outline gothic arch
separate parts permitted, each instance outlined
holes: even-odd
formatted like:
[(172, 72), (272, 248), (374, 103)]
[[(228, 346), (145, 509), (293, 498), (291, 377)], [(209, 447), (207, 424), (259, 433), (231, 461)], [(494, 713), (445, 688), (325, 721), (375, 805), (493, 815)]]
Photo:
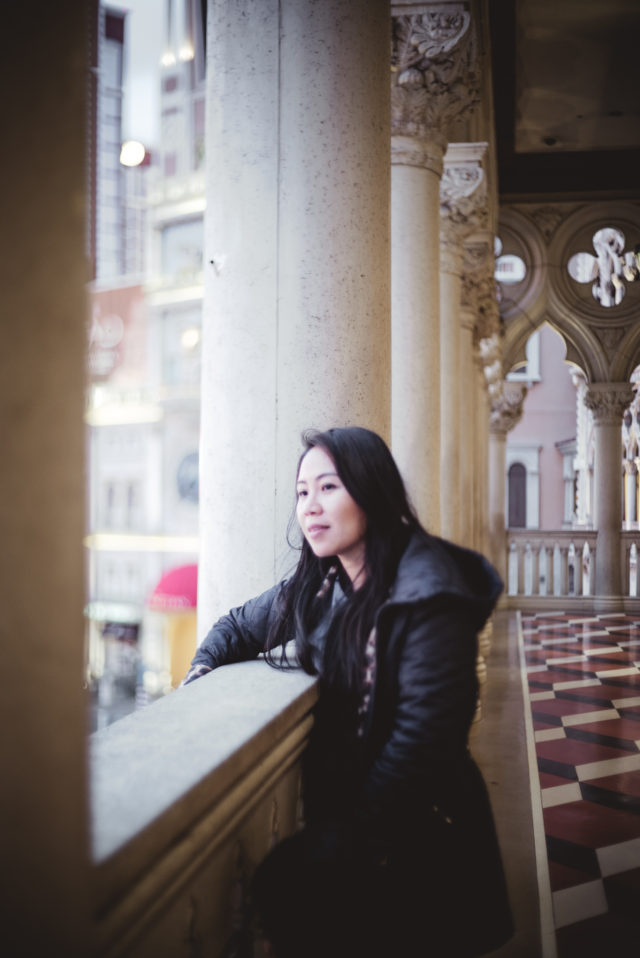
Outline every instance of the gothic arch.
[(618, 349), (611, 368), (611, 380), (620, 382), (629, 380), (633, 372), (640, 363), (640, 310), (638, 318), (625, 335)]
[(567, 272), (569, 258), (577, 252), (593, 252), (592, 238), (596, 232), (606, 226), (613, 226), (624, 234), (626, 250), (640, 241), (640, 203), (599, 202), (587, 204), (523, 204), (502, 208), (500, 215), (499, 235), (503, 243), (503, 250), (521, 256), (530, 271), (523, 281), (509, 289), (509, 300), (502, 295), (500, 310), (503, 323), (503, 363), (505, 372), (524, 359), (526, 340), (546, 320), (563, 338), (567, 347), (566, 360), (582, 368), (588, 382), (626, 381), (640, 361), (640, 284), (627, 284), (623, 301), (612, 308), (601, 306), (592, 295), (591, 284), (578, 284)]
[(520, 282), (509, 286), (501, 285), (500, 312), (504, 330), (503, 342), (504, 371), (526, 360), (525, 348), (528, 338), (544, 321), (547, 294), (546, 289), (547, 279), (545, 246), (542, 234), (520, 211), (512, 207), (504, 207), (500, 212), (498, 235), (502, 245), (502, 253), (520, 256), (526, 267), (526, 274)]
[(640, 284), (626, 283), (623, 301), (614, 307), (603, 307), (593, 296), (590, 283), (581, 284), (572, 279), (567, 270), (569, 259), (577, 252), (593, 252), (593, 235), (604, 227), (611, 226), (623, 233), (627, 250), (640, 241), (640, 204), (609, 202), (600, 202), (581, 206), (574, 210), (562, 221), (549, 244), (550, 281), (549, 286), (549, 312), (557, 326), (586, 358), (585, 372), (589, 382), (627, 381), (637, 362), (640, 349), (640, 332), (637, 320), (640, 309)]

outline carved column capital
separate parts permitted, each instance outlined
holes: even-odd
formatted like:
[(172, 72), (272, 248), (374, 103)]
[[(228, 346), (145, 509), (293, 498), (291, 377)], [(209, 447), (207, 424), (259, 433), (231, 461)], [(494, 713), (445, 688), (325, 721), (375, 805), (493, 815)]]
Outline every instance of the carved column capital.
[(503, 380), (499, 392), (491, 397), (490, 432), (504, 437), (521, 420), (523, 409), (523, 404), (527, 391), (526, 384)]
[(502, 343), (499, 334), (495, 333), (491, 336), (479, 340), (477, 346), (478, 357), (483, 369), (488, 392), (491, 398), (500, 396), (503, 386)]
[(475, 329), (475, 337), (477, 341), (489, 338), (500, 331), (500, 319), (496, 289), (496, 284), (493, 274), (493, 257), (491, 256), (483, 267), (474, 272), (465, 272), (463, 276), (462, 293), (462, 306), (468, 310), (472, 310), (476, 316)]
[(430, 139), (436, 134), (446, 137), (451, 123), (464, 111), (469, 111), (480, 101), (475, 32), (467, 3), (413, 3), (408, 14), (401, 3), (392, 4), (391, 111), (392, 133)]
[(486, 178), (481, 163), (476, 160), (460, 162), (449, 160), (449, 150), (445, 156), (440, 188), (440, 199), (441, 215), (452, 223), (463, 227), (466, 233), (486, 228), (488, 216), (486, 205)]
[(618, 423), (622, 426), (622, 417), (626, 408), (630, 405), (634, 397), (634, 392), (630, 383), (626, 382), (603, 383), (599, 382), (590, 384), (584, 396), (584, 402), (586, 406), (592, 413), (595, 423), (611, 425)]
[(626, 475), (635, 475), (638, 470), (638, 465), (637, 467), (638, 460), (634, 459), (624, 459), (623, 464), (624, 470)]
[(446, 270), (446, 254), (455, 251), (454, 262), (460, 273), (464, 253), (463, 244), (466, 237), (486, 228), (488, 217), (486, 201), (486, 178), (480, 162), (474, 159), (460, 161), (450, 158), (448, 151), (445, 157), (442, 177), (440, 183), (440, 201), (441, 249), (444, 253), (443, 266)]

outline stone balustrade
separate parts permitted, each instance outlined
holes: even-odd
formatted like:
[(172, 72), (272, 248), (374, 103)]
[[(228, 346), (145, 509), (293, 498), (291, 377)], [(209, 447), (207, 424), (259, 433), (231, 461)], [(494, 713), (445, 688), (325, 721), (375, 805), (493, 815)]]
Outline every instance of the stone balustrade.
[[(584, 605), (595, 598), (595, 566), (597, 531), (576, 529), (551, 531), (527, 529), (523, 530), (509, 530), (507, 534), (507, 578), (505, 591), (507, 604), (513, 607), (526, 606), (532, 608)], [(620, 597), (625, 607), (632, 607), (640, 594), (638, 579), (638, 549), (640, 545), (640, 530), (620, 532), (622, 580), (623, 584)]]
[(98, 942), (96, 952), (101, 958), (208, 955), (233, 955), (245, 927), (247, 885), (255, 867), (277, 841), (294, 831), (301, 820), (299, 758), (308, 738), (316, 696), (316, 681), (298, 670), (277, 671), (261, 660), (223, 667), (94, 734), (90, 739), (93, 872), (93, 891)]

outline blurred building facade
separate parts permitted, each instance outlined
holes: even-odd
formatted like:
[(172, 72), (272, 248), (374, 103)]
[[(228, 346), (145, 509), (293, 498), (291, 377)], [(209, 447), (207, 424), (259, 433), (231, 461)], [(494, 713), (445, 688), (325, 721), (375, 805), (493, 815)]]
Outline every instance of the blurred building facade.
[[(181, 679), (170, 666), (174, 609), (148, 603), (162, 576), (172, 568), (197, 565), (198, 552), (200, 362), (203, 289), (204, 139), (204, 77), (202, 29), (193, 2), (181, 5), (167, 4), (165, 45), (157, 75), (160, 88), (160, 141), (146, 150), (142, 163), (131, 168), (121, 164), (123, 75), (127, 38), (127, 15), (101, 6), (99, 15), (96, 201), (96, 277), (92, 284), (87, 413), (89, 456), (88, 605), (88, 678), (95, 695), (95, 724), (106, 724), (173, 687)], [(195, 603), (187, 615), (195, 619)]]

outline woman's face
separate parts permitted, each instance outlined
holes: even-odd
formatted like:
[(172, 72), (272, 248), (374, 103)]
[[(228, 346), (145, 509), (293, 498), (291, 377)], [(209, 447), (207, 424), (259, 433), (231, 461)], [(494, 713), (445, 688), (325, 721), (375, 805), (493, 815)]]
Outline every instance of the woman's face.
[(355, 586), (357, 578), (364, 578), (366, 515), (348, 492), (338, 474), (333, 460), (325, 450), (317, 446), (311, 448), (302, 459), (297, 480), (297, 504), (296, 515), (302, 531), (314, 554), (319, 557), (337, 556)]

